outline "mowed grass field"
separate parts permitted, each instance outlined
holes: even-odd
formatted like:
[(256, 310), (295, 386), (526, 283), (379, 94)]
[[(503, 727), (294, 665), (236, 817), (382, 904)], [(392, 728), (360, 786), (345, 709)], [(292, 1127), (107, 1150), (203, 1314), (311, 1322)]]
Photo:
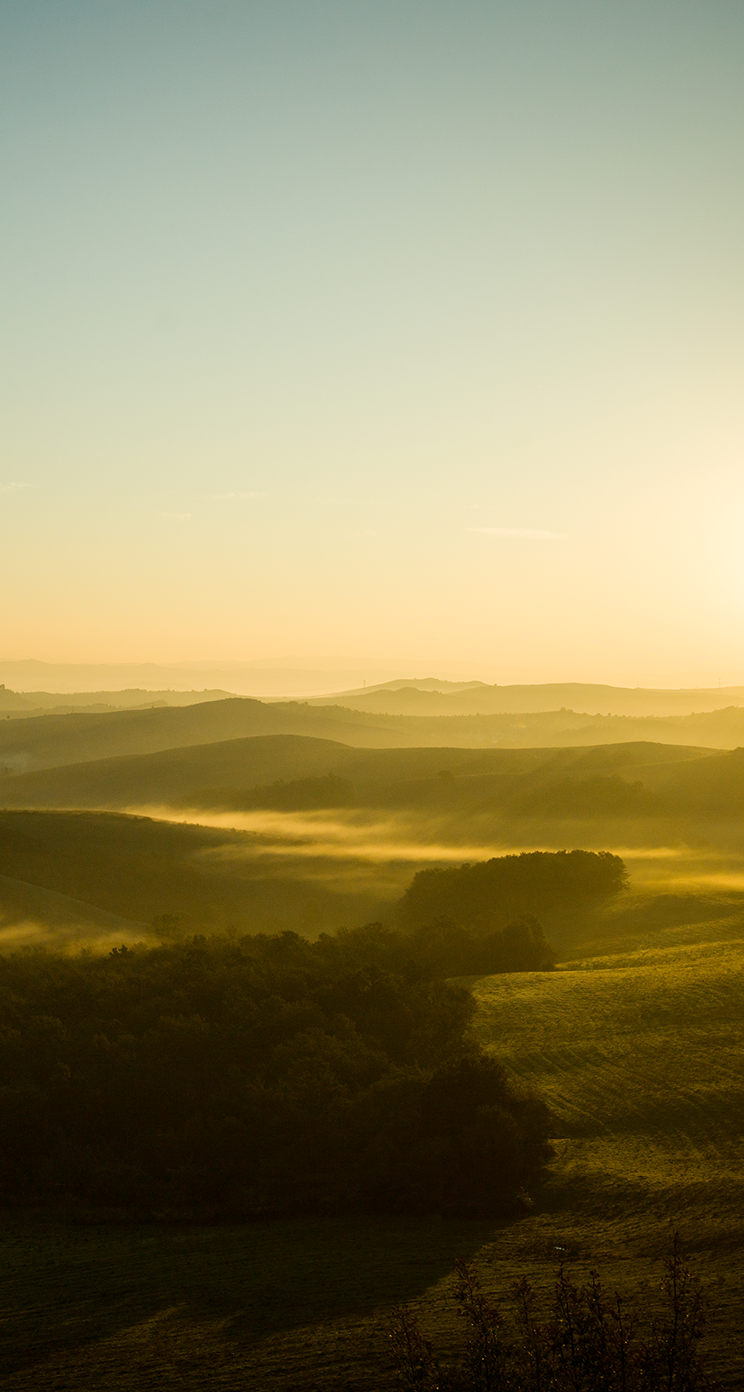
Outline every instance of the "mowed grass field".
[(544, 1095), (554, 1114), (556, 1159), (550, 1180), (531, 1211), (499, 1224), (448, 1219), (299, 1220), (221, 1228), (91, 1225), (6, 1214), (1, 1238), (2, 1388), (25, 1392), (198, 1388), (383, 1392), (394, 1385), (387, 1352), (386, 1323), (391, 1305), (413, 1302), (429, 1335), (450, 1346), (459, 1336), (451, 1306), (452, 1264), (458, 1255), (477, 1259), (489, 1289), (502, 1293), (523, 1272), (546, 1294), (561, 1259), (579, 1278), (596, 1266), (610, 1288), (618, 1287), (650, 1312), (657, 1298), (661, 1259), (676, 1226), (713, 1299), (707, 1342), (709, 1361), (726, 1389), (744, 1388), (744, 1121), (744, 939), (732, 938), (730, 921), (720, 938), (715, 924), (696, 925), (697, 941), (680, 941), (680, 929), (655, 931), (643, 948), (564, 963), (557, 973), (483, 978), (472, 983), (480, 1006), (476, 1030), (516, 1076)]

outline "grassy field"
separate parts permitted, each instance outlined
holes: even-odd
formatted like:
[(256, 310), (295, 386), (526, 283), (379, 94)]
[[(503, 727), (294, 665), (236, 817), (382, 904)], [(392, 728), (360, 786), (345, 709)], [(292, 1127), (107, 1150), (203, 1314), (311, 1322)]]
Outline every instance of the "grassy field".
[(740, 1018), (744, 959), (744, 939), (682, 946), (661, 946), (566, 964), (557, 973), (490, 977), (476, 984), (479, 1036), (502, 1057), (512, 1074), (540, 1092), (551, 1107), (562, 1144), (562, 1170), (572, 1175), (578, 1165), (585, 1167), (583, 1187), (597, 1186), (602, 1194), (622, 1184), (628, 1193), (669, 1203), (669, 1217), (690, 1227), (700, 1205), (705, 1214), (716, 1198), (708, 1183), (715, 1171), (716, 1189), (744, 1195), (744, 1175), (740, 1176), (744, 1106), (744, 1029)]
[(499, 1224), (443, 1220), (300, 1220), (222, 1228), (86, 1225), (6, 1214), (2, 1232), (3, 1388), (24, 1392), (197, 1388), (381, 1392), (392, 1385), (386, 1350), (386, 1318), (392, 1304), (408, 1300), (418, 1307), (425, 1329), (446, 1346), (458, 1338), (450, 1303), (453, 1261), (457, 1256), (477, 1257), (489, 1288), (502, 1292), (522, 1272), (546, 1293), (560, 1259), (580, 1276), (596, 1265), (608, 1284), (636, 1296), (644, 1309), (654, 1308), (660, 1261), (673, 1227), (678, 1227), (714, 1299), (707, 1344), (711, 1364), (727, 1389), (744, 1387), (744, 1355), (739, 1334), (744, 1293), (744, 1111), (744, 1026), (741, 1009), (744, 941), (725, 920), (649, 930), (645, 945), (568, 962), (556, 973), (484, 978), (472, 983), (479, 1003), (477, 1031), (517, 1076), (541, 1092), (554, 1110), (556, 1157), (550, 1182), (529, 1213)]

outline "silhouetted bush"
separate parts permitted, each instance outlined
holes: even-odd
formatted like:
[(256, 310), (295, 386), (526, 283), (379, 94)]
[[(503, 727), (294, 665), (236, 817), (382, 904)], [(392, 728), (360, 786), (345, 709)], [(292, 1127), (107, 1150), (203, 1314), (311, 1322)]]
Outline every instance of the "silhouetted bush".
[(661, 1291), (663, 1311), (642, 1333), (643, 1322), (618, 1294), (608, 1298), (595, 1270), (584, 1287), (575, 1283), (562, 1266), (556, 1277), (550, 1313), (541, 1321), (536, 1294), (525, 1278), (513, 1284), (504, 1313), (485, 1293), (475, 1266), (457, 1262), (456, 1306), (467, 1331), (463, 1355), (458, 1363), (446, 1367), (423, 1335), (417, 1320), (408, 1307), (395, 1311), (391, 1333), (392, 1351), (399, 1386), (407, 1392), (561, 1392), (701, 1392), (715, 1385), (708, 1379), (697, 1348), (705, 1326), (705, 1308), (700, 1283), (683, 1258), (676, 1233), (672, 1250), (665, 1263)]

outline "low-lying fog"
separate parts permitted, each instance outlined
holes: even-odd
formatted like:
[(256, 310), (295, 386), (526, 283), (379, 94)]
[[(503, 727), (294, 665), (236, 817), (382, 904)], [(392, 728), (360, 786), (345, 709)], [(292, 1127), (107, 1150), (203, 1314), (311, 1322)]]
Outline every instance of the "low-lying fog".
[[(706, 828), (701, 828), (701, 844), (642, 844), (652, 830), (647, 819), (642, 825), (563, 824), (564, 838), (556, 837), (556, 825), (535, 824), (530, 835), (511, 840), (500, 825), (493, 836), (471, 834), (488, 828), (473, 821), (455, 826), (447, 819), (398, 814), (381, 816), (359, 810), (214, 812), (132, 807), (129, 812), (169, 821), (242, 831), (251, 837), (244, 846), (233, 843), (205, 855), (230, 859), (265, 857), (315, 863), (302, 865), (302, 876), (374, 881), (382, 897), (399, 894), (418, 868), (487, 860), (494, 856), (539, 850), (571, 849), (577, 847), (606, 850), (622, 857), (629, 871), (631, 889), (644, 894), (693, 894), (744, 890), (744, 845), (731, 844), (720, 844), (720, 827), (710, 828), (711, 841), (703, 842)], [(612, 830), (623, 833), (613, 840)], [(470, 830), (470, 839), (461, 839)]]
[(573, 849), (607, 850), (623, 858), (629, 873), (629, 890), (586, 924), (544, 924), (563, 961), (588, 944), (609, 952), (604, 940), (645, 942), (688, 925), (727, 921), (731, 928), (744, 919), (744, 846), (736, 825), (701, 825), (696, 838), (669, 820), (607, 818), (581, 821), (471, 817), (427, 816), (418, 811), (341, 808), (306, 811), (261, 810), (220, 812), (140, 806), (128, 808), (129, 814), (77, 812), (7, 813), (8, 846), (18, 845), (1, 880), (0, 951), (33, 946), (104, 952), (116, 945), (159, 940), (163, 921), (177, 923), (176, 933), (297, 931), (308, 936), (390, 917), (395, 904), (420, 868), (478, 862), (523, 851)]
[(0, 952), (12, 952), (19, 949), (40, 948), (63, 952), (83, 950), (102, 954), (122, 945), (131, 946), (138, 942), (156, 941), (156, 935), (148, 933), (145, 927), (101, 932), (85, 922), (64, 926), (26, 919), (18, 921), (3, 919), (0, 923)]

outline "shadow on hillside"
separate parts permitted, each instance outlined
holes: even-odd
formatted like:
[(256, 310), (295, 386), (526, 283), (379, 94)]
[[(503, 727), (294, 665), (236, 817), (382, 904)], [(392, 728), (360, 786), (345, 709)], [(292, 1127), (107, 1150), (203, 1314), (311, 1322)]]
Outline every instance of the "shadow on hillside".
[(59, 1354), (110, 1339), (166, 1310), (181, 1323), (219, 1322), (228, 1337), (247, 1347), (270, 1335), (336, 1318), (367, 1314), (375, 1308), (413, 1300), (450, 1271), (457, 1257), (471, 1258), (494, 1234), (496, 1221), (357, 1217), (276, 1221), (227, 1227), (77, 1226), (11, 1219), (0, 1235), (0, 1253), (4, 1277), (4, 1363), (7, 1373), (29, 1368)]

